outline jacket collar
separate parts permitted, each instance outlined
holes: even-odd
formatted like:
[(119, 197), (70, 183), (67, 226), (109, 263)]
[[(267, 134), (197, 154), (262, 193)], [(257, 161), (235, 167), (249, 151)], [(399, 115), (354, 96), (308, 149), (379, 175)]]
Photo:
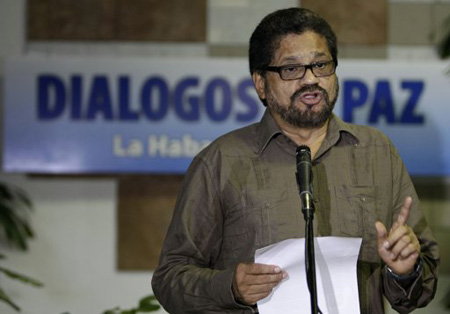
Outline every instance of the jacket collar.
[[(321, 147), (318, 151), (317, 158), (334, 145), (336, 145), (339, 140), (344, 137), (343, 134), (349, 134), (344, 138), (349, 141), (353, 144), (357, 144), (359, 141), (358, 137), (353, 128), (352, 125), (343, 121), (333, 113), (330, 118), (326, 137)], [(282, 133), (280, 128), (275, 121), (269, 111), (266, 109), (257, 129), (257, 148), (256, 154), (262, 154), (267, 146), (270, 144), (271, 140)]]

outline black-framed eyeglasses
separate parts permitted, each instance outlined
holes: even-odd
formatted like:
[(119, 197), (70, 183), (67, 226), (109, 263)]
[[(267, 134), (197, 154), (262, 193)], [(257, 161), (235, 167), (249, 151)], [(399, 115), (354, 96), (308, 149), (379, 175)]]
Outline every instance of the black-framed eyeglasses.
[(317, 62), (305, 65), (301, 64), (291, 64), (277, 67), (275, 66), (267, 66), (263, 68), (263, 70), (277, 72), (282, 80), (294, 80), (303, 78), (305, 74), (307, 69), (310, 69), (316, 77), (325, 77), (334, 74), (337, 66), (337, 61), (333, 60), (322, 62)]

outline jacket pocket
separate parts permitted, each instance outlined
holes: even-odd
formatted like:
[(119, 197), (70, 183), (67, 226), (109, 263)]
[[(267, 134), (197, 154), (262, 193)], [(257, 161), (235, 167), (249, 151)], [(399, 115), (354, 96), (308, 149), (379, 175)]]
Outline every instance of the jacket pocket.
[(375, 235), (375, 227), (374, 225), (376, 217), (376, 186), (349, 186), (343, 185), (335, 187), (335, 198), (338, 217), (338, 222), (341, 234), (345, 236), (360, 237), (366, 238)]

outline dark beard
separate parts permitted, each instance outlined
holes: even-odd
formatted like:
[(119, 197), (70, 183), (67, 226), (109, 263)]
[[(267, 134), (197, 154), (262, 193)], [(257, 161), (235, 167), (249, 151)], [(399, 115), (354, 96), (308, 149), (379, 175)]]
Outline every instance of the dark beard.
[[(338, 82), (336, 82), (336, 90), (334, 99), (330, 99), (326, 90), (317, 85), (308, 85), (301, 88), (292, 95), (290, 99), (290, 104), (288, 108), (283, 107), (275, 100), (270, 92), (266, 92), (267, 96), (267, 107), (274, 112), (279, 114), (282, 119), (289, 124), (295, 127), (302, 128), (314, 128), (323, 126), (330, 116), (334, 108), (337, 99), (339, 88)], [(324, 97), (325, 104), (320, 112), (316, 113), (313, 112), (308, 108), (302, 112), (295, 104), (296, 98), (305, 92), (313, 92), (316, 91), (320, 91)]]

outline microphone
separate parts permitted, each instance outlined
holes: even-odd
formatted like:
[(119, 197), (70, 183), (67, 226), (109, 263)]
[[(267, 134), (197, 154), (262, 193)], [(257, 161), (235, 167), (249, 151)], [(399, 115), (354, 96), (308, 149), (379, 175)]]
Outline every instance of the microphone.
[(312, 201), (312, 173), (311, 152), (309, 147), (305, 145), (302, 145), (296, 148), (296, 157), (297, 171), (296, 176), (299, 189), (300, 196), (302, 204), (302, 210), (305, 220), (311, 215), (313, 215), (314, 208)]

